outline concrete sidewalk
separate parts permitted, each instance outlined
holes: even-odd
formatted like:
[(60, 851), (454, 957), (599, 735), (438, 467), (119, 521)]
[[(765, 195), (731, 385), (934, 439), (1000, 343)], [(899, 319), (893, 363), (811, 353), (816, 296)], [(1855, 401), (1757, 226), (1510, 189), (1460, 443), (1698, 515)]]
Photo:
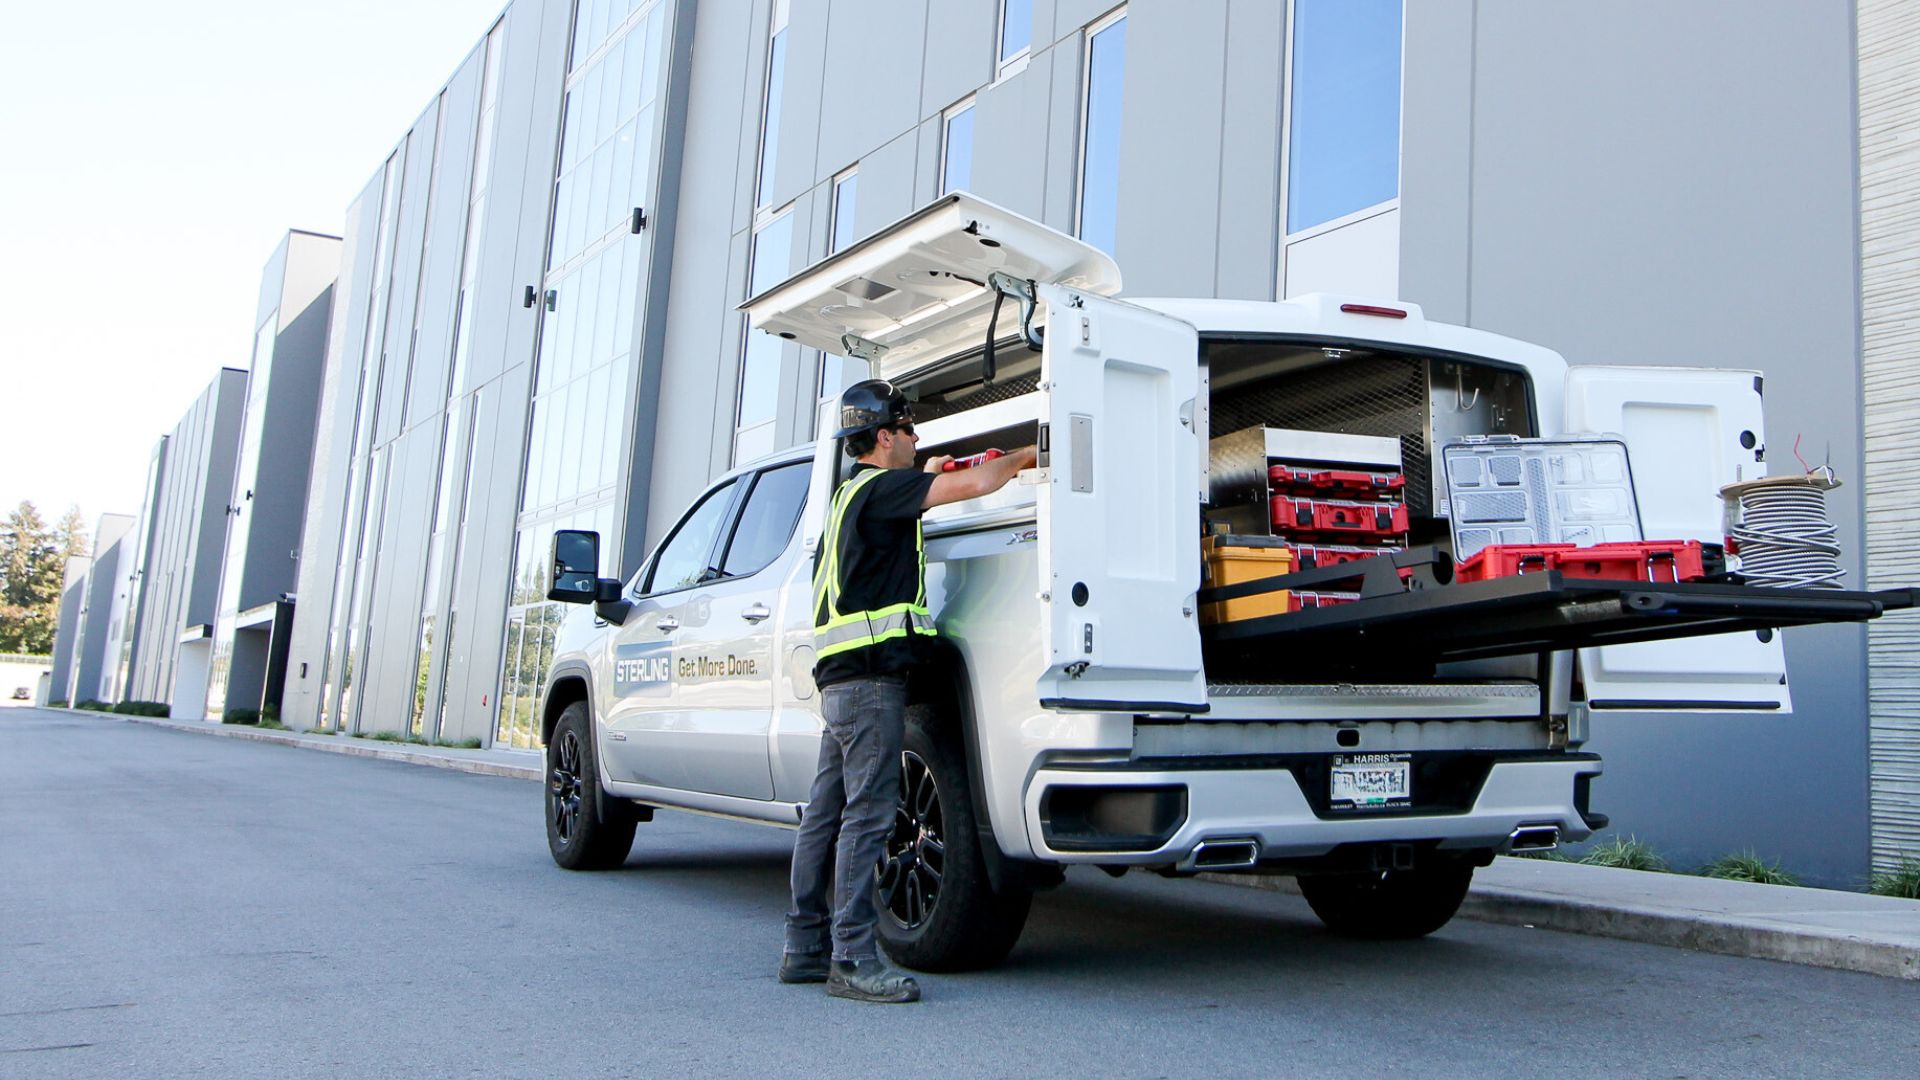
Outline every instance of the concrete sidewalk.
[[(1762, 958), (1920, 981), (1920, 902), (1821, 889), (1774, 886), (1529, 859), (1501, 858), (1479, 872), (1459, 915), (1481, 921), (1623, 939), (1745, 957)], [(522, 752), (453, 749), (169, 719), (98, 714), (104, 719), (125, 720), (188, 732), (277, 743), (330, 752), (482, 774), (540, 781), (544, 770), (540, 757)], [(1257, 875), (1205, 875), (1209, 881), (1297, 893), (1292, 877)]]

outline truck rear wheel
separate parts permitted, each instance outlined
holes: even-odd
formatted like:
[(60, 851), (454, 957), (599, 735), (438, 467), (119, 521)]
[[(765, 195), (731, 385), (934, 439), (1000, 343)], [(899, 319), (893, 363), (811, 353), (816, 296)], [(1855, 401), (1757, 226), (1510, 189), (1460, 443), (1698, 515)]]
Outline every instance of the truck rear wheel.
[(1465, 862), (1432, 864), (1414, 869), (1364, 873), (1304, 876), (1299, 879), (1301, 891), (1311, 908), (1329, 929), (1344, 936), (1374, 939), (1407, 939), (1425, 936), (1444, 926), (1455, 915), (1471, 884), (1473, 867)]
[(996, 892), (991, 885), (978, 838), (965, 756), (955, 731), (931, 705), (909, 706), (903, 743), (902, 800), (875, 879), (879, 936), (889, 956), (905, 966), (926, 971), (958, 971), (989, 967), (1003, 960), (1018, 939), (1030, 910), (1031, 892), (1016, 887)]
[[(625, 799), (600, 798), (596, 764), (591, 737), (591, 720), (586, 702), (574, 702), (565, 708), (549, 740), (546, 751), (545, 823), (550, 852), (557, 865), (570, 870), (603, 870), (621, 866), (629, 853), (639, 819), (638, 809)], [(604, 802), (605, 816), (597, 808)]]

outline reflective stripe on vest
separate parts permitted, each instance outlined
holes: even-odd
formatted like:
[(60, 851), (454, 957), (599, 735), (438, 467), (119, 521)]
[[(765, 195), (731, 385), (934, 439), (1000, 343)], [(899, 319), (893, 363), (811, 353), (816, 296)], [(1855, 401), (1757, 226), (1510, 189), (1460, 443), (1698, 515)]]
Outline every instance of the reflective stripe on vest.
[(816, 658), (820, 659), (915, 633), (931, 635), (938, 633), (926, 605), (924, 576), (925, 554), (923, 533), (918, 520), (914, 529), (920, 579), (915, 600), (869, 611), (839, 612), (838, 602), (842, 590), (841, 573), (838, 559), (846, 512), (857, 493), (884, 471), (875, 468), (859, 475), (842, 485), (833, 498), (824, 537), (825, 546), (816, 565), (814, 592)]

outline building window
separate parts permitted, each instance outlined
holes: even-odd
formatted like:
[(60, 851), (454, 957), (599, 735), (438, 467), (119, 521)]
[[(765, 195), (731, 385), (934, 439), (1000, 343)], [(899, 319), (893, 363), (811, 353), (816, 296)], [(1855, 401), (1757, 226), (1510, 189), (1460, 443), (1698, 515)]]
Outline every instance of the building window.
[(1082, 127), (1079, 237), (1111, 255), (1114, 251), (1117, 220), (1117, 200), (1125, 50), (1126, 18), (1125, 8), (1089, 26), (1086, 68), (1083, 83), (1086, 89)]
[(760, 165), (756, 189), (755, 207), (765, 207), (771, 197), (777, 160), (789, 8), (789, 0), (774, 0), (770, 24), (767, 73), (763, 96), (760, 157)]
[(839, 251), (850, 245), (854, 237), (854, 224), (858, 177), (857, 170), (850, 169), (833, 179), (832, 220), (830, 235), (829, 254)]
[(1399, 193), (1402, 31), (1402, 0), (1293, 0), (1289, 100), (1286, 233), (1293, 235), (1396, 199)]
[[(750, 460), (776, 449), (775, 428), (785, 344), (780, 338), (743, 326), (744, 335), (736, 416), (735, 462)], [(791, 204), (775, 212), (754, 234), (749, 261), (748, 297), (757, 296), (788, 278), (791, 269), (794, 216)]]
[(1032, 29), (1032, 0), (1001, 0), (998, 55), (996, 71), (997, 77), (1009, 74), (1022, 68), (1030, 52)]
[(941, 194), (967, 189), (971, 182), (971, 161), (973, 148), (974, 100), (969, 98), (947, 110), (944, 115), (944, 133), (941, 172)]

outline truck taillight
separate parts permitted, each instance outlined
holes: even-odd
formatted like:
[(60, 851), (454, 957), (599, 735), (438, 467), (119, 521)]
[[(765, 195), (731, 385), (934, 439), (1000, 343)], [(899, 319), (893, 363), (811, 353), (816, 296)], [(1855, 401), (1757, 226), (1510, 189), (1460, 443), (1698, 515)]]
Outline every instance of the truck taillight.
[(1404, 310), (1381, 306), (1349, 303), (1340, 305), (1341, 312), (1399, 319), (1405, 319), (1408, 313)]

